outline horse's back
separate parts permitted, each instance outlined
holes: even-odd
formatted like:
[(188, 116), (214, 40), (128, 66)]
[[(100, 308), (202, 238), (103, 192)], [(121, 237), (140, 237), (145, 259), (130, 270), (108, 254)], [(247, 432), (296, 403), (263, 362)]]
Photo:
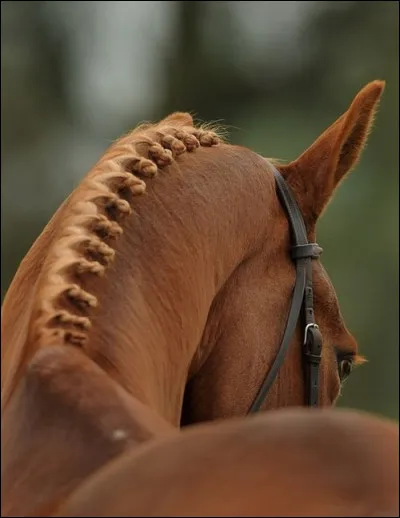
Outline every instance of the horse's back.
[(387, 421), (353, 412), (317, 411), (312, 415), (306, 410), (284, 410), (256, 417), (250, 420), (194, 427), (175, 438), (145, 447), (136, 453), (132, 452), (106, 466), (76, 493), (57, 516), (392, 516), (398, 516), (398, 426)]

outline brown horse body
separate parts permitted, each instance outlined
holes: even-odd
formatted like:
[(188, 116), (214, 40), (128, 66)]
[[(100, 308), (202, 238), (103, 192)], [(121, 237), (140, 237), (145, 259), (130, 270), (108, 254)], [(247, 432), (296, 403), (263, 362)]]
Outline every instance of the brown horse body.
[[(250, 150), (220, 142), (215, 133), (194, 127), (190, 115), (177, 113), (154, 125), (142, 126), (115, 143), (59, 209), (22, 262), (6, 296), (2, 310), (2, 515), (27, 514), (48, 508), (66, 496), (92, 472), (116, 455), (147, 439), (176, 432), (180, 424), (245, 415), (275, 355), (283, 331), (294, 280), (293, 266), (289, 256), (289, 225), (275, 192), (275, 183), (269, 162)], [(301, 157), (287, 165), (276, 165), (294, 192), (306, 222), (310, 240), (314, 240), (316, 223), (338, 184), (359, 159), (384, 83), (376, 81), (364, 87), (347, 110)], [(334, 290), (318, 260), (313, 267), (316, 317), (324, 338), (319, 405), (332, 405), (341, 391), (336, 356), (357, 360), (357, 344), (344, 325)], [(301, 333), (298, 327), (285, 361), (262, 409), (304, 404), (304, 384), (301, 365)], [(68, 458), (68, 471), (59, 465)]]
[(281, 517), (294, 516), (336, 517), (399, 516), (399, 436), (398, 425), (387, 420), (354, 411), (284, 409), (249, 418), (189, 427), (176, 437), (152, 442), (138, 451), (132, 451), (122, 458), (111, 462), (85, 483), (58, 512), (57, 516), (83, 517), (152, 516), (264, 516)]

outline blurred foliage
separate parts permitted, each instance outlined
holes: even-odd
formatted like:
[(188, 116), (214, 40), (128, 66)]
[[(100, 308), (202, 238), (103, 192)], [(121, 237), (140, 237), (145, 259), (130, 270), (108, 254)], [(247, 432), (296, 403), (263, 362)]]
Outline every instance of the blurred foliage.
[[(157, 119), (174, 110), (190, 111), (203, 120), (222, 120), (231, 130), (231, 140), (249, 147), (266, 156), (292, 160), (346, 109), (360, 88), (373, 79), (385, 79), (387, 84), (375, 125), (366, 150), (356, 170), (339, 190), (320, 223), (318, 240), (324, 249), (324, 262), (334, 284), (349, 328), (359, 340), (361, 351), (370, 361), (355, 371), (346, 386), (339, 405), (364, 409), (398, 419), (398, 324), (399, 300), (398, 253), (398, 144), (399, 140), (398, 29), (398, 2), (317, 2), (308, 2), (308, 13), (291, 54), (284, 51), (294, 36), (288, 31), (285, 39), (266, 40), (246, 47), (237, 4), (248, 4), (256, 17), (253, 22), (267, 21), (270, 10), (283, 2), (229, 2), (169, 2), (169, 8), (174, 14), (171, 38), (173, 43), (160, 50), (161, 84), (151, 113), (141, 113), (140, 106), (128, 108), (126, 119), (120, 122), (120, 134), (135, 125), (140, 118)], [(20, 261), (57, 207), (98, 157), (111, 139), (118, 137), (112, 124), (102, 130), (102, 139), (75, 114), (73, 96), (69, 95), (71, 76), (70, 42), (65, 31), (58, 30), (48, 2), (2, 2), (2, 267), (1, 276), (3, 297)], [(102, 2), (84, 3), (83, 9), (100, 9)], [(129, 59), (129, 51), (120, 51), (119, 59)], [(72, 2), (75, 10), (82, 4)]]

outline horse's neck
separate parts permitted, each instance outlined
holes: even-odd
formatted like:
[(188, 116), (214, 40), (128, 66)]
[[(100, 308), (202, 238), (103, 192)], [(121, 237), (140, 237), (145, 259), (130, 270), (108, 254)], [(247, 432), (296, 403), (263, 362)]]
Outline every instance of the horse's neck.
[[(218, 151), (212, 150), (213, 162), (204, 164), (191, 161), (194, 167), (185, 168), (184, 174), (178, 169), (168, 177), (160, 175), (149, 185), (145, 196), (137, 198), (134, 205), (135, 213), (123, 223), (123, 234), (117, 241), (115, 262), (102, 279), (89, 279), (83, 287), (100, 301), (98, 307), (90, 316), (92, 325), (84, 349), (87, 354), (132, 395), (150, 407), (172, 424), (178, 425), (185, 386), (191, 364), (201, 340), (212, 302), (216, 294), (238, 265), (247, 257), (254, 254), (266, 237), (266, 211), (272, 189), (265, 180), (265, 161), (252, 152), (239, 151), (225, 147), (219, 161)], [(26, 270), (19, 275), (18, 287), (34, 286), (34, 277), (25, 278)], [(31, 250), (26, 259), (31, 265), (40, 262), (40, 252)], [(61, 227), (67, 214), (61, 210), (61, 217), (54, 225)], [(41, 239), (45, 255), (48, 246), (47, 237)], [(19, 326), (19, 321), (8, 313), (7, 319)], [(19, 353), (19, 366), (23, 366), (24, 350)], [(17, 290), (15, 282), (9, 297), (15, 296)], [(11, 333), (5, 341), (14, 347)], [(58, 240), (53, 236), (52, 245)]]
[(183, 395), (191, 362), (201, 339), (209, 309), (216, 292), (214, 264), (182, 245), (179, 251), (166, 239), (160, 239), (158, 245), (152, 244), (152, 236), (142, 241), (140, 228), (128, 228), (121, 239), (119, 254), (103, 285), (98, 284), (93, 291), (103, 303), (93, 318), (88, 347), (89, 355), (134, 396), (156, 411), (172, 424), (179, 425)]
[[(230, 185), (214, 173), (205, 181), (192, 171), (185, 171), (184, 180), (169, 183), (158, 177), (145, 198), (136, 204), (134, 216), (126, 221), (123, 234), (118, 242), (115, 262), (104, 281), (94, 285), (93, 291), (102, 303), (92, 320), (89, 344), (89, 354), (133, 395), (156, 411), (172, 424), (179, 425), (184, 391), (189, 371), (193, 374), (197, 369), (193, 365), (214, 297), (235, 269), (248, 254), (254, 253), (258, 241), (264, 240), (267, 192), (264, 198), (254, 191), (259, 190), (259, 184), (251, 187), (247, 178), (246, 189), (238, 193), (244, 178), (240, 175), (237, 184)], [(258, 195), (257, 203), (251, 202)]]

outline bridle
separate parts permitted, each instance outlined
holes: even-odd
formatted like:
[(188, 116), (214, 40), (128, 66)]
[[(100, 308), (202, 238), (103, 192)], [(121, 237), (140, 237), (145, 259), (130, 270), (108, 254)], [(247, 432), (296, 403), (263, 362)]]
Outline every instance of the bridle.
[(318, 406), (319, 383), (319, 365), (321, 360), (322, 346), (322, 337), (318, 326), (315, 322), (313, 303), (312, 268), (312, 260), (318, 258), (323, 251), (317, 244), (308, 242), (305, 223), (297, 203), (288, 185), (280, 173), (274, 168), (274, 173), (278, 197), (287, 214), (291, 230), (291, 256), (296, 266), (296, 280), (292, 297), (290, 310), (281, 344), (273, 364), (265, 378), (250, 408), (249, 413), (254, 413), (259, 411), (282, 365), (299, 318), (302, 318), (304, 327), (303, 356), (305, 361), (306, 375), (307, 405), (313, 407)]

